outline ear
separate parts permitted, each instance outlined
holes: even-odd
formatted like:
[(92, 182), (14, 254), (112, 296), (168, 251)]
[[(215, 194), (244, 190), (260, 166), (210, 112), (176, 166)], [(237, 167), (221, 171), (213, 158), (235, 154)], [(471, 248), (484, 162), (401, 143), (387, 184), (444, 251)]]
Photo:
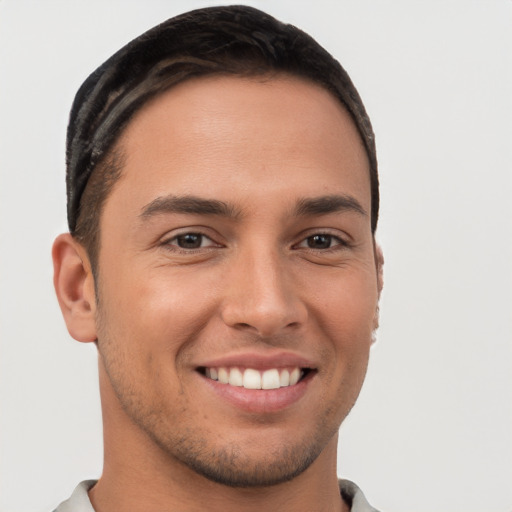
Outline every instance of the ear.
[(96, 308), (94, 281), (90, 263), (86, 252), (82, 245), (77, 242), (69, 233), (58, 235), (53, 245), (52, 254), (54, 269), (54, 285), (60, 307), (70, 335), (79, 342), (91, 342), (97, 339), (95, 318)]
[(384, 258), (382, 248), (374, 241), (374, 254), (377, 273), (377, 283), (379, 298), (383, 288), (383, 274)]
[[(379, 300), (383, 287), (383, 273), (384, 259), (382, 249), (374, 240), (374, 256), (376, 268), (377, 278), (377, 282), (378, 296)], [(375, 332), (379, 326), (379, 305), (377, 301), (376, 309), (373, 321), (373, 342), (375, 342)]]

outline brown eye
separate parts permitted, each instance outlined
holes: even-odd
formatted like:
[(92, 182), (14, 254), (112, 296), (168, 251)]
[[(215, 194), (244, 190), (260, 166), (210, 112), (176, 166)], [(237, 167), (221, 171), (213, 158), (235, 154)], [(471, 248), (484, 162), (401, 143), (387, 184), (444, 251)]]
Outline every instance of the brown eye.
[(195, 232), (191, 231), (189, 232), (183, 232), (167, 240), (163, 240), (162, 245), (169, 250), (184, 252), (198, 250), (205, 250), (217, 247), (222, 247), (208, 236), (200, 232)]
[(201, 247), (203, 243), (203, 238), (206, 238), (202, 235), (197, 233), (185, 233), (187, 234), (180, 235), (175, 238), (176, 243), (180, 248), (189, 249), (196, 249)]
[(316, 249), (327, 249), (331, 247), (333, 239), (332, 235), (320, 234), (316, 234), (318, 235), (311, 236), (306, 239), (307, 245), (309, 248)]
[(302, 248), (305, 249), (310, 249), (316, 251), (340, 250), (349, 246), (349, 244), (342, 238), (338, 236), (320, 232), (321, 233), (316, 233), (306, 237), (300, 243), (295, 246), (296, 249)]

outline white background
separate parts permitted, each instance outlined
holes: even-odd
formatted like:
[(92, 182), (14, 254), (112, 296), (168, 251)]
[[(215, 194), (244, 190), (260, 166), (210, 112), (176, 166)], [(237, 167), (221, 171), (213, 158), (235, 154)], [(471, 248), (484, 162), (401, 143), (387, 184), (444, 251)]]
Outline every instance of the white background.
[[(355, 410), (342, 428), (338, 474), (357, 481), (374, 505), (387, 512), (512, 512), (512, 168), (512, 2), (508, 0), (367, 0), (263, 1), (248, 2), (308, 31), (348, 69), (365, 102), (376, 131), (382, 187), (382, 211), (378, 236), (386, 256), (381, 328), (372, 355), (368, 378)], [(194, 1), (54, 1), (0, 0), (0, 333), (1, 339), (0, 512), (49, 511), (70, 493), (79, 480), (100, 476), (102, 458), (101, 431), (94, 346), (75, 343), (67, 334), (52, 290), (50, 250), (53, 237), (65, 229), (64, 153), (66, 121), (74, 93), (88, 74), (123, 44), (151, 26), (182, 11), (216, 2)]]

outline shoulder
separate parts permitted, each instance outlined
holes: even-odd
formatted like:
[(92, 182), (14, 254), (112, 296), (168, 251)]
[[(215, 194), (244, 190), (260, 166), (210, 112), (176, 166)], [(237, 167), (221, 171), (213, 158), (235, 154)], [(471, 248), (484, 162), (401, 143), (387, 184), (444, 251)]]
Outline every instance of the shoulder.
[(89, 499), (88, 492), (95, 484), (97, 480), (87, 480), (80, 483), (73, 492), (70, 498), (60, 504), (53, 512), (94, 512), (94, 510)]
[(342, 479), (338, 480), (341, 496), (350, 507), (351, 512), (380, 512), (369, 504), (360, 488), (354, 483), (348, 480)]

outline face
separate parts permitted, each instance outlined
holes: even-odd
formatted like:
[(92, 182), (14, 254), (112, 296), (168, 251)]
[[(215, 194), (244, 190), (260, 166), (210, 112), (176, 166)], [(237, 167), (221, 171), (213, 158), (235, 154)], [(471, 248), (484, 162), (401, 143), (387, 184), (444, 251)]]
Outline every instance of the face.
[(333, 444), (340, 424), (355, 402), (364, 378), (375, 323), (378, 289), (373, 239), (370, 227), (370, 191), (368, 161), (356, 129), (347, 113), (329, 93), (317, 86), (295, 78), (252, 79), (217, 77), (187, 81), (147, 104), (129, 124), (119, 143), (126, 159), (122, 175), (105, 204), (101, 222), (97, 315), (98, 346), (113, 408), (120, 403), (124, 415), (120, 425), (139, 430), (165, 457), (213, 480), (233, 486), (275, 485), (302, 472)]

